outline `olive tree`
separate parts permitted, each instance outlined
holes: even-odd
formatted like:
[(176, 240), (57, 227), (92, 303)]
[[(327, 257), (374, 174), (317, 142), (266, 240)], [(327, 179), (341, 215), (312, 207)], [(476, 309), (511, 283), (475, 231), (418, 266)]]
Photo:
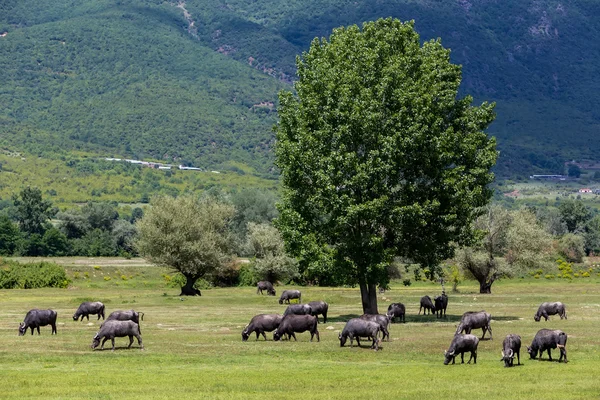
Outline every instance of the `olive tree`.
[(453, 256), (453, 243), (468, 243), (472, 236), (472, 223), (479, 209), (488, 202), (492, 194), (487, 185), (494, 179), (490, 170), (497, 158), (494, 140), (483, 132), (494, 119), (493, 105), (472, 106), (472, 97), (458, 97), (461, 67), (450, 63), (450, 53), (438, 39), (421, 43), (412, 23), (389, 18), (352, 26), (335, 29), (329, 39), (314, 39), (308, 52), (297, 58), (298, 80), (295, 84), (295, 92), (280, 92), (279, 122), (276, 128), (276, 165), (281, 169), (282, 199), (279, 205), (280, 216), (276, 221), (290, 254), (299, 258), (303, 274), (360, 287), (364, 313), (377, 313), (376, 285), (386, 285), (389, 279), (386, 268), (395, 256), (403, 256), (433, 272), (439, 271), (439, 261)]
[(254, 255), (254, 259), (253, 268), (255, 277), (261, 280), (267, 280), (271, 282), (275, 282), (279, 280), (288, 281), (294, 278), (298, 275), (298, 270), (297, 261), (286, 254), (283, 241), (280, 233), (275, 227), (266, 223), (258, 224), (250, 222), (248, 224), (247, 244), (250, 254)]
[(165, 196), (160, 196), (152, 199), (151, 206), (147, 210), (142, 218), (136, 221), (138, 232), (137, 247), (141, 255), (147, 258), (151, 262), (158, 265), (166, 266), (180, 273), (186, 278), (186, 282), (181, 291), (181, 295), (201, 295), (200, 291), (194, 287), (195, 282), (200, 278), (215, 272), (221, 269), (232, 260), (229, 224), (234, 213), (234, 209), (232, 205), (224, 203), (213, 197), (207, 197), (199, 198), (191, 196), (184, 196), (176, 198)]

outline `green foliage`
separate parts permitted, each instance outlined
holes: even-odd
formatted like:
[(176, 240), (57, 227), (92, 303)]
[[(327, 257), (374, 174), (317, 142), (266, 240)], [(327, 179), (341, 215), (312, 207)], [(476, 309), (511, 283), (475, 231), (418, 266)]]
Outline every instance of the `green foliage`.
[(240, 286), (251, 286), (256, 285), (254, 284), (260, 280), (255, 276), (254, 271), (250, 263), (245, 263), (240, 266), (238, 281)]
[(562, 220), (566, 225), (569, 232), (579, 232), (583, 230), (585, 225), (591, 218), (591, 211), (586, 207), (582, 201), (576, 200), (566, 199), (559, 204), (559, 209)]
[(13, 255), (17, 249), (19, 245), (20, 239), (20, 232), (16, 224), (11, 221), (7, 215), (0, 214), (0, 256)]
[(266, 280), (272, 282), (280, 281), (283, 283), (287, 283), (291, 280), (298, 277), (298, 265), (296, 260), (286, 255), (282, 238), (278, 230), (270, 224), (259, 224), (248, 222), (248, 240), (247, 247), (250, 248), (251, 254), (255, 257), (251, 267), (253, 271), (253, 275), (257, 280)]
[(580, 235), (570, 233), (565, 235), (559, 240), (558, 245), (558, 251), (559, 255), (569, 262), (581, 263), (585, 254), (585, 238), (581, 235)]
[(452, 284), (452, 292), (457, 294), (458, 290), (458, 285), (462, 283), (465, 278), (464, 274), (457, 264), (452, 264), (444, 268), (444, 279), (448, 282)]
[[(334, 30), (329, 39), (314, 39), (310, 48), (297, 62), (299, 80), (295, 85), (297, 95), (290, 92), (280, 92), (279, 124), (276, 129), (276, 164), (280, 169), (284, 189), (277, 222), (291, 254), (301, 258), (301, 271), (309, 271), (317, 265), (338, 282), (361, 285), (361, 289), (387, 283), (387, 267), (395, 256), (401, 255), (432, 270), (453, 253), (452, 241), (468, 242), (471, 236), (471, 223), (477, 214), (476, 208), (485, 205), (492, 195), (487, 186), (493, 179), (490, 169), (496, 161), (495, 141), (482, 132), (494, 120), (493, 105), (471, 106), (471, 97), (458, 98), (458, 89), (461, 79), (460, 67), (449, 62), (449, 53), (438, 40), (421, 43), (412, 23), (404, 23), (390, 18)], [(371, 296), (370, 305), (377, 301)]]
[(46, 262), (23, 264), (11, 261), (0, 259), (0, 289), (23, 289), (46, 288), (50, 287), (57, 288), (66, 288), (70, 282), (66, 275), (64, 268), (56, 264)]
[(43, 234), (49, 219), (55, 215), (56, 211), (52, 206), (52, 202), (48, 200), (43, 200), (41, 190), (38, 188), (25, 187), (19, 194), (13, 197), (13, 201), (16, 208), (17, 218), (20, 230), (27, 234)]

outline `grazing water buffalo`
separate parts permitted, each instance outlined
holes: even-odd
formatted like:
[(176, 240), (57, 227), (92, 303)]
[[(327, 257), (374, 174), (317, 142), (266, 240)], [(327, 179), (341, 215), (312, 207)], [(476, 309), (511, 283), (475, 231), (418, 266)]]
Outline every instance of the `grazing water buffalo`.
[(539, 322), (542, 316), (544, 317), (546, 322), (549, 318), (549, 315), (554, 315), (558, 314), (560, 317), (560, 319), (567, 319), (566, 309), (563, 303), (559, 302), (543, 302), (539, 307), (534, 317), (534, 321)]
[(486, 331), (489, 331), (490, 341), (492, 338), (492, 331), (490, 323), (491, 321), (491, 314), (484, 311), (478, 312), (465, 312), (463, 315), (455, 333), (456, 334), (462, 333), (463, 331), (469, 335), (473, 329), (477, 329), (481, 328), (483, 331), (482, 339), (484, 338)]
[(567, 334), (560, 330), (541, 329), (537, 333), (531, 345), (526, 347), (531, 359), (535, 359), (539, 350), (540, 360), (543, 352), (547, 350), (549, 359), (552, 362), (551, 349), (559, 348), (560, 352), (559, 363), (564, 358), (564, 362), (567, 363), (567, 354), (566, 350)]
[(297, 315), (291, 314), (284, 317), (275, 332), (273, 338), (276, 341), (280, 340), (283, 335), (287, 335), (292, 337), (297, 340), (295, 333), (301, 333), (307, 331), (311, 332), (311, 337), (310, 341), (312, 341), (314, 336), (317, 335), (317, 341), (321, 341), (317, 327), (318, 322), (317, 317), (310, 315)]
[(115, 337), (124, 337), (128, 336), (130, 341), (128, 348), (132, 347), (134, 335), (135, 336), (142, 351), (143, 347), (140, 329), (138, 324), (130, 320), (125, 321), (117, 320), (107, 320), (102, 325), (98, 333), (94, 336), (91, 347), (93, 349), (97, 348), (100, 343), (100, 339), (105, 338), (102, 342), (101, 349), (103, 349), (105, 342), (109, 339), (111, 339), (113, 352), (115, 349)]
[(300, 315), (312, 315), (312, 307), (307, 304), (293, 304), (289, 306), (288, 306), (285, 311), (283, 315), (284, 316), (291, 315), (289, 314)]
[(419, 314), (420, 316), (421, 310), (423, 310), (423, 314), (424, 316), (428, 310), (430, 313), (434, 313), (436, 309), (431, 299), (428, 295), (421, 297), (420, 303), (420, 307)]
[(104, 304), (100, 302), (83, 302), (78, 308), (73, 316), (73, 320), (77, 321), (80, 316), (82, 322), (85, 316), (89, 322), (89, 315), (98, 314), (98, 321), (102, 316), (102, 319), (105, 319), (105, 313), (104, 315), (105, 308)]
[(513, 367), (514, 357), (516, 353), (518, 360), (518, 365), (520, 365), (520, 358), (521, 338), (519, 335), (513, 334), (508, 334), (504, 340), (502, 346), (502, 356), (501, 361), (505, 361), (504, 362), (505, 367)]
[(298, 290), (284, 290), (281, 295), (279, 300), (279, 304), (283, 304), (285, 300), (289, 305), (291, 299), (298, 299), (298, 303), (301, 303), (301, 292)]
[(276, 291), (274, 288), (272, 283), (268, 281), (259, 281), (257, 284), (257, 294), (261, 294), (262, 295), (263, 290), (266, 290), (268, 295), (274, 296), (276, 295)]
[[(139, 325), (140, 321), (140, 314), (141, 316), (141, 320), (143, 321), (144, 312), (137, 312), (133, 310), (121, 311), (122, 310), (113, 311), (108, 317), (105, 321), (114, 320), (125, 321), (129, 320), (134, 322)], [(140, 332), (141, 334), (141, 327)]]
[(319, 314), (323, 315), (324, 323), (328, 322), (327, 321), (328, 303), (327, 303), (323, 301), (313, 301), (308, 303), (312, 310), (311, 315), (316, 316), (320, 315)]
[(474, 364), (476, 364), (477, 354), (477, 350), (479, 339), (475, 335), (467, 334), (456, 334), (453, 339), (448, 350), (444, 352), (445, 356), (444, 365), (448, 365), (451, 360), (453, 365), (455, 362), (455, 358), (459, 353), (461, 357), (461, 364), (464, 363), (464, 353), (469, 352), (471, 353), (469, 361), (467, 363), (469, 364), (473, 358)]
[(369, 337), (373, 340), (371, 348), (377, 350), (379, 349), (378, 342), (378, 334), (381, 328), (378, 323), (359, 318), (353, 318), (348, 321), (342, 331), (339, 335), (340, 345), (342, 347), (344, 346), (348, 338), (350, 338), (351, 348), (353, 345), (353, 339), (355, 339), (360, 347), (360, 337)]
[(388, 306), (387, 314), (390, 318), (393, 323), (393, 319), (397, 317), (401, 319), (402, 322), (405, 322), (405, 308), (404, 304), (400, 303), (393, 303)]
[(26, 315), (24, 322), (21, 323), (19, 327), (19, 336), (23, 336), (26, 332), (29, 327), (31, 330), (31, 334), (34, 335), (34, 329), (37, 328), (38, 336), (40, 333), (40, 327), (42, 326), (51, 325), (52, 330), (51, 333), (56, 334), (57, 333), (56, 326), (57, 312), (49, 309), (47, 310), (31, 309)]
[(378, 314), (363, 314), (358, 318), (368, 321), (374, 322), (378, 324), (383, 335), (382, 337), (382, 341), (385, 341), (386, 335), (389, 342), (390, 339), (389, 336), (389, 332), (388, 330), (391, 318), (386, 315)]
[(244, 329), (242, 332), (242, 340), (247, 341), (250, 335), (254, 332), (256, 333), (256, 339), (257, 341), (261, 333), (266, 341), (267, 340), (265, 332), (272, 332), (278, 328), (284, 316), (277, 314), (261, 314), (253, 317), (248, 325)]
[(434, 298), (435, 312), (437, 317), (439, 318), (446, 317), (446, 311), (448, 303), (448, 298), (446, 294), (442, 293), (441, 295)]

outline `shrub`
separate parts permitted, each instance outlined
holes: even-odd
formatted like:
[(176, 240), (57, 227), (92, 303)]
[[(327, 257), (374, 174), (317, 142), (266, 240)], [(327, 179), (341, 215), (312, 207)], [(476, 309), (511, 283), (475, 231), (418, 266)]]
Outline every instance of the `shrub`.
[(0, 259), (0, 289), (26, 289), (52, 287), (55, 288), (66, 288), (70, 282), (63, 267), (53, 263), (46, 262), (22, 264), (16, 262), (3, 260)]
[(410, 286), (411, 284), (411, 280), (409, 279), (404, 279), (403, 281), (403, 285), (406, 286)]
[(245, 263), (240, 266), (238, 282), (239, 286), (252, 286), (259, 280), (255, 276), (253, 269), (249, 263)]

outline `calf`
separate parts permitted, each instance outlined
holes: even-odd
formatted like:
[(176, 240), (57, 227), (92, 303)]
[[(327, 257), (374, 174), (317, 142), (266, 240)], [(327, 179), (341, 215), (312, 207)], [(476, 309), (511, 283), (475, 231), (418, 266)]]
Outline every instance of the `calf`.
[(51, 325), (52, 330), (51, 334), (57, 334), (56, 326), (57, 312), (50, 309), (46, 310), (32, 309), (26, 315), (24, 322), (21, 323), (19, 327), (19, 336), (23, 336), (26, 332), (29, 327), (31, 330), (31, 334), (34, 335), (34, 329), (37, 328), (38, 335), (40, 335), (40, 327), (42, 326)]
[(487, 331), (489, 331), (490, 341), (492, 338), (492, 331), (490, 323), (491, 321), (491, 314), (484, 311), (478, 312), (465, 312), (463, 315), (455, 333), (456, 334), (462, 333), (463, 331), (469, 335), (473, 329), (477, 329), (481, 328), (483, 332), (482, 339), (483, 339)]
[(448, 298), (446, 294), (442, 293), (441, 295), (434, 298), (435, 311), (436, 315), (438, 318), (442, 318), (442, 317), (446, 318), (446, 311), (448, 303)]
[[(137, 312), (132, 309), (132, 310), (123, 311), (119, 310), (114, 311), (107, 317), (106, 321), (112, 320), (125, 321), (129, 320), (134, 322), (139, 325), (140, 321), (140, 314), (141, 316), (141, 320), (143, 321), (144, 312)], [(141, 334), (141, 327), (140, 332)]]
[(273, 338), (276, 341), (280, 340), (283, 335), (287, 335), (292, 337), (297, 340), (295, 333), (301, 333), (307, 331), (311, 332), (311, 337), (310, 341), (312, 341), (314, 336), (317, 335), (317, 341), (321, 341), (317, 327), (318, 322), (317, 317), (310, 315), (297, 315), (291, 314), (284, 317), (275, 332)]
[(404, 304), (400, 303), (394, 303), (390, 304), (387, 311), (387, 315), (389, 316), (391, 321), (393, 322), (393, 319), (397, 317), (404, 323), (405, 321), (405, 308)]
[(288, 304), (290, 304), (290, 300), (293, 299), (298, 299), (298, 303), (301, 303), (301, 292), (298, 290), (284, 290), (281, 295), (279, 300), (279, 304), (283, 304), (285, 300)]
[(549, 318), (549, 315), (554, 315), (558, 314), (560, 317), (560, 319), (567, 319), (566, 310), (564, 304), (560, 302), (543, 302), (539, 307), (533, 319), (537, 322), (541, 321), (541, 317), (544, 317), (546, 322)]
[(444, 365), (448, 365), (451, 360), (453, 365), (455, 362), (455, 358), (459, 353), (461, 357), (461, 364), (465, 363), (464, 362), (464, 353), (469, 352), (471, 353), (469, 361), (467, 363), (469, 364), (473, 358), (474, 364), (476, 364), (477, 354), (477, 350), (479, 339), (475, 335), (467, 334), (459, 334), (455, 335), (452, 341), (448, 350), (444, 352), (445, 356)]
[(258, 340), (260, 334), (267, 340), (265, 332), (271, 332), (278, 328), (282, 320), (283, 316), (276, 314), (261, 314), (253, 317), (248, 325), (246, 326), (242, 332), (242, 340), (247, 341), (250, 335), (254, 332), (256, 333), (256, 340)]
[(98, 321), (102, 316), (102, 319), (105, 319), (105, 315), (104, 313), (105, 307), (103, 303), (99, 302), (83, 302), (78, 308), (73, 316), (73, 320), (77, 321), (80, 316), (82, 322), (85, 316), (89, 322), (89, 315), (98, 314)]
[(504, 340), (502, 346), (502, 357), (501, 361), (505, 361), (504, 362), (505, 367), (512, 367), (514, 360), (514, 356), (516, 353), (518, 360), (518, 365), (520, 365), (520, 358), (521, 338), (519, 335), (513, 334), (508, 334)]
[(423, 310), (423, 314), (424, 316), (428, 310), (430, 314), (431, 313), (434, 313), (436, 309), (431, 299), (428, 295), (421, 297), (420, 303), (419, 316), (421, 312), (421, 310)]
[(323, 301), (313, 301), (308, 303), (312, 310), (311, 315), (316, 316), (320, 315), (319, 314), (323, 315), (324, 323), (328, 322), (327, 321), (328, 303), (327, 303)]
[(539, 350), (540, 359), (541, 359), (543, 352), (547, 350), (549, 359), (552, 362), (551, 349), (559, 348), (560, 352), (559, 363), (564, 358), (564, 362), (567, 363), (567, 354), (566, 350), (567, 334), (560, 330), (541, 329), (537, 333), (531, 345), (526, 347), (531, 359), (535, 359)]
[(266, 290), (268, 295), (275, 296), (276, 292), (274, 288), (272, 283), (268, 281), (259, 281), (257, 284), (257, 294), (263, 294), (261, 291)]
[(291, 314), (298, 315), (312, 315), (312, 308), (310, 305), (306, 304), (292, 304), (287, 307), (283, 315), (284, 317)]
[(368, 337), (372, 338), (372, 343), (371, 348), (377, 350), (379, 349), (379, 345), (378, 334), (381, 328), (378, 323), (359, 318), (353, 318), (348, 321), (339, 336), (340, 343), (340, 347), (344, 346), (348, 338), (350, 338), (351, 348), (353, 345), (353, 339), (355, 339), (360, 347), (360, 337)]
[(386, 315), (378, 314), (364, 314), (358, 318), (376, 323), (380, 326), (380, 330), (383, 334), (382, 341), (385, 341), (386, 335), (389, 342), (389, 332), (388, 330), (391, 318)]
[(102, 325), (99, 332), (94, 337), (91, 346), (92, 350), (96, 348), (100, 345), (100, 339), (105, 338), (102, 342), (101, 349), (103, 349), (105, 342), (109, 339), (111, 339), (113, 352), (115, 349), (115, 337), (124, 337), (128, 336), (130, 341), (128, 348), (132, 347), (134, 335), (135, 336), (142, 351), (143, 347), (141, 335), (138, 324), (130, 320), (125, 321), (117, 320), (107, 320)]

